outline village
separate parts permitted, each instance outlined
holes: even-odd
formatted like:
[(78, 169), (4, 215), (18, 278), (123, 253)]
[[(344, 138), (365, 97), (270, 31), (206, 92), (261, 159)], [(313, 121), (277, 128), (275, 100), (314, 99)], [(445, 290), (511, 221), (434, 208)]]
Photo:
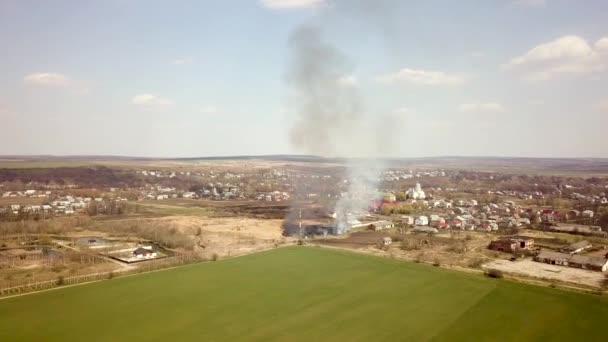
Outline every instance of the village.
[[(607, 238), (608, 218), (606, 200), (608, 181), (603, 178), (540, 176), (532, 177), (491, 172), (451, 169), (390, 168), (379, 173), (375, 189), (359, 193), (350, 193), (344, 167), (293, 164), (277, 166), (245, 167), (198, 165), (194, 167), (88, 169), (81, 172), (102, 172), (101, 182), (92, 183), (77, 173), (73, 179), (23, 177), (19, 179), (12, 178), (0, 183), (0, 224), (6, 225), (0, 233), (3, 239), (0, 257), (5, 270), (22, 270), (20, 274), (35, 274), (37, 265), (50, 269), (79, 253), (83, 260), (95, 260), (95, 266), (70, 264), (75, 273), (115, 272), (151, 262), (167, 262), (184, 256), (210, 259), (286, 243), (298, 242), (359, 250), (450, 266), (500, 271), (509, 274), (574, 283), (584, 286), (599, 286), (608, 263)], [(206, 223), (216, 217), (224, 217), (220, 230), (207, 232)], [(256, 229), (247, 234), (247, 227), (237, 222), (273, 227), (271, 235)], [(358, 203), (349, 210), (338, 209), (337, 203)], [(591, 276), (579, 274), (562, 276), (576, 271), (593, 272)], [(167, 231), (163, 222), (180, 222)], [(12, 276), (12, 284), (27, 279)], [(38, 278), (58, 276), (52, 272)]]

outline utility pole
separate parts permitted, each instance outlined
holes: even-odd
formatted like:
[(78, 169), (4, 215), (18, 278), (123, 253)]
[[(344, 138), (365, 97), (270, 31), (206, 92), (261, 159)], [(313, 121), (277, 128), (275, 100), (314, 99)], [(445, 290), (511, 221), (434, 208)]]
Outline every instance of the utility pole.
[(302, 211), (303, 210), (299, 209), (299, 232), (300, 238), (303, 234), (302, 233)]

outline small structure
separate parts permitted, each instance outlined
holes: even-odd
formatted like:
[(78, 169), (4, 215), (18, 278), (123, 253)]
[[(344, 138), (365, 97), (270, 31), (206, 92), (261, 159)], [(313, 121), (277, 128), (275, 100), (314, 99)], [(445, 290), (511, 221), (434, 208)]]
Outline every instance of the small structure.
[(542, 250), (535, 258), (536, 261), (554, 265), (559, 265), (568, 266), (568, 262), (572, 256), (569, 254), (561, 253), (552, 251)]
[(401, 216), (401, 220), (403, 224), (408, 225), (413, 225), (415, 221), (414, 217), (410, 216)]
[(151, 250), (141, 247), (139, 247), (133, 251), (133, 255), (138, 258), (152, 258), (156, 257), (156, 253), (155, 253)]
[(439, 232), (437, 228), (434, 228), (426, 226), (415, 226), (413, 230), (414, 232), (423, 233), (429, 233), (434, 234)]
[(380, 221), (374, 222), (368, 226), (371, 228), (375, 231), (376, 231), (393, 228), (394, 226), (393, 222), (386, 220), (382, 220), (384, 221)]
[(557, 265), (567, 266), (595, 271), (604, 272), (608, 270), (608, 259), (601, 257), (593, 257), (584, 255), (560, 253), (551, 251), (542, 251), (539, 255), (535, 257), (536, 261)]
[(576, 254), (581, 252), (586, 249), (591, 248), (592, 246), (588, 241), (584, 240), (577, 242), (570, 245), (561, 249), (562, 252), (572, 254)]
[(392, 238), (390, 237), (382, 237), (379, 242), (380, 245), (383, 246), (387, 246), (392, 244)]
[(582, 213), (582, 217), (587, 218), (593, 218), (594, 216), (594, 212), (591, 210), (584, 210)]
[(534, 240), (530, 238), (524, 237), (508, 237), (497, 240), (492, 241), (488, 247), (489, 249), (498, 251), (503, 252), (508, 252), (510, 253), (522, 250), (529, 250), (533, 248), (534, 244)]
[(418, 226), (428, 226), (429, 224), (429, 218), (426, 216), (418, 216), (415, 220), (415, 225)]

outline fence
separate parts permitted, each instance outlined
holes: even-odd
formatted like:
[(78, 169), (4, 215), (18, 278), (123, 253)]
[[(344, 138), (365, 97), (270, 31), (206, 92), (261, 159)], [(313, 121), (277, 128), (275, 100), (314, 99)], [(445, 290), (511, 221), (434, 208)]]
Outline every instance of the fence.
[(140, 265), (136, 268), (122, 269), (114, 271), (89, 274), (66, 277), (60, 276), (56, 279), (44, 281), (27, 283), (20, 285), (2, 288), (0, 290), (0, 296), (14, 295), (37, 291), (48, 289), (60, 286), (75, 285), (81, 283), (104, 280), (129, 275), (148, 272), (173, 267), (200, 262), (205, 260), (195, 255), (186, 254), (159, 260), (153, 260)]

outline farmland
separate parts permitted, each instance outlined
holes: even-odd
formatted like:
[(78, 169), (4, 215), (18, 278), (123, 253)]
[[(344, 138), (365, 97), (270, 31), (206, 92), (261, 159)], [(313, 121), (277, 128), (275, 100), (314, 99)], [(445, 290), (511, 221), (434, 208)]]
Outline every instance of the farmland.
[(315, 340), (347, 341), (360, 340), (578, 340), (595, 341), (604, 340), (601, 324), (608, 315), (608, 302), (606, 298), (514, 283), (419, 264), (311, 247), (288, 247), (248, 256), (211, 262), (137, 276), (127, 277), (7, 299), (0, 301), (0, 340), (6, 341), (119, 340)]

